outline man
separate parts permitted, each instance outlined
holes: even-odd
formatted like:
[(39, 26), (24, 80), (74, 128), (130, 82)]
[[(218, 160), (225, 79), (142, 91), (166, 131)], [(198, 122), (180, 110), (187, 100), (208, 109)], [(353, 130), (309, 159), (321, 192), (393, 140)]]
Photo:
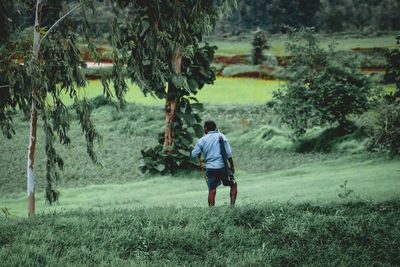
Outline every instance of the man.
[(214, 206), (215, 202), (216, 188), (220, 185), (222, 181), (225, 186), (230, 186), (230, 204), (234, 206), (237, 194), (237, 185), (236, 181), (228, 181), (226, 178), (226, 171), (221, 152), (221, 147), (219, 141), (219, 136), (222, 136), (225, 149), (232, 173), (235, 172), (231, 149), (228, 141), (225, 136), (218, 131), (216, 131), (216, 123), (210, 120), (205, 122), (204, 129), (205, 136), (199, 139), (191, 154), (194, 157), (200, 157), (201, 153), (204, 153), (205, 160), (207, 165), (206, 171), (206, 175), (208, 179), (208, 187), (209, 191), (208, 202), (209, 206)]

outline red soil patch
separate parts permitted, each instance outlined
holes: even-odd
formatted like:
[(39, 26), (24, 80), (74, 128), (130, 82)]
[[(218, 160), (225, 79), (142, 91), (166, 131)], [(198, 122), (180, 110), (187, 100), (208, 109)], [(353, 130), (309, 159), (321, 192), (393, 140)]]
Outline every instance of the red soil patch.
[[(96, 50), (98, 52), (102, 62), (112, 63), (113, 62), (112, 58), (102, 58), (104, 53), (112, 50), (100, 47), (97, 47)], [(81, 55), (83, 59), (84, 60), (89, 62), (93, 62), (94, 60), (95, 59), (91, 58), (89, 51), (86, 47), (82, 48), (81, 49)]]
[(219, 56), (214, 58), (213, 63), (218, 64), (218, 63), (229, 64), (249, 64), (249, 63), (245, 58), (243, 55), (238, 55), (236, 56), (231, 57), (223, 56)]
[(277, 56), (276, 59), (277, 57), (278, 65), (284, 67), (285, 67), (293, 57), (294, 56)]

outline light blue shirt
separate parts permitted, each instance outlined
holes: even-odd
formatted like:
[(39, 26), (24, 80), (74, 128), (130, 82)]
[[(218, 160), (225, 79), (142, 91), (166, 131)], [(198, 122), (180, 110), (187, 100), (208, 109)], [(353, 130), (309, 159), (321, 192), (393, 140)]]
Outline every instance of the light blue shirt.
[(230, 145), (228, 141), (225, 136), (221, 133), (217, 131), (209, 131), (206, 135), (199, 139), (191, 153), (192, 158), (199, 156), (202, 152), (204, 155), (208, 170), (209, 169), (215, 169), (224, 168), (224, 163), (222, 158), (221, 149), (219, 142), (219, 136), (221, 135), (224, 141), (224, 144), (227, 155), (227, 158), (232, 158), (232, 154)]

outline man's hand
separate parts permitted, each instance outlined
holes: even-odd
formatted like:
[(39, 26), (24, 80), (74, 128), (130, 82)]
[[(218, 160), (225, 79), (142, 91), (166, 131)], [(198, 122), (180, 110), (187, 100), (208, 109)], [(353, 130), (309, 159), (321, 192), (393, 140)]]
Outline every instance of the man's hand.
[(235, 169), (234, 166), (230, 166), (230, 171), (231, 169), (232, 173), (235, 173)]

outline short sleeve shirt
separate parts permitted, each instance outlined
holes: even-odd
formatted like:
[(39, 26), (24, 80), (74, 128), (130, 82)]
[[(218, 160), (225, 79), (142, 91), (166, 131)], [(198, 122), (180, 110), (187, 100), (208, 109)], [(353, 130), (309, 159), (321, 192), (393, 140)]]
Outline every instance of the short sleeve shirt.
[(226, 137), (221, 133), (217, 131), (209, 131), (206, 135), (199, 139), (191, 153), (192, 157), (197, 157), (203, 152), (208, 169), (217, 169), (224, 168), (224, 163), (222, 158), (221, 149), (219, 141), (219, 136), (221, 135), (223, 139), (225, 148), (227, 154), (227, 158), (232, 158), (232, 154), (230, 145)]

